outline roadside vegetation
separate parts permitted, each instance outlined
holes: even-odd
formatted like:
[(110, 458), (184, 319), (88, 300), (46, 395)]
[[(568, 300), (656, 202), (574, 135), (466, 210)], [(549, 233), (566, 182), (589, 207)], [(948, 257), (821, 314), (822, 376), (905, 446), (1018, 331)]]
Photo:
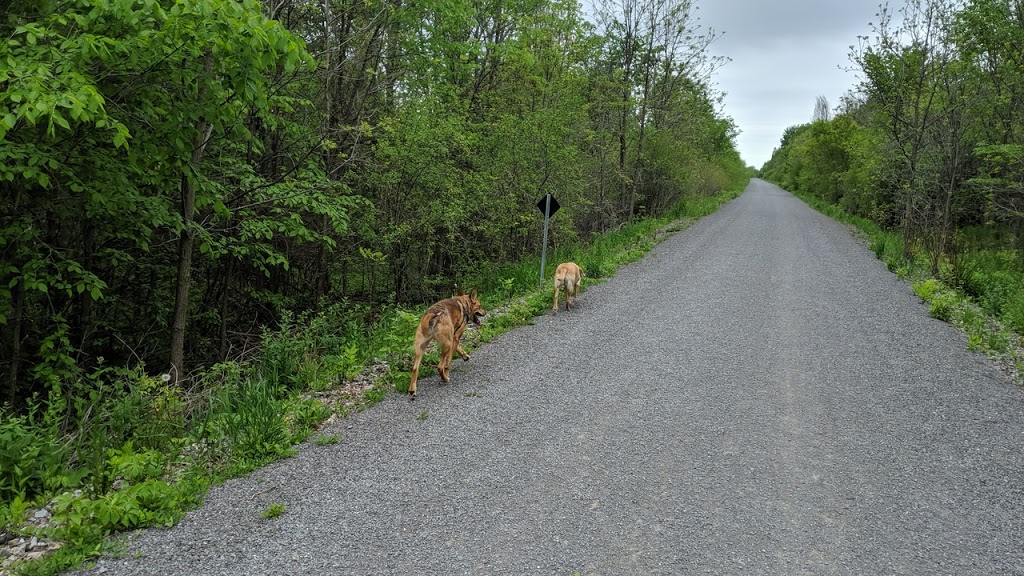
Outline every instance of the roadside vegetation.
[(575, 258), (595, 281), (649, 250), (666, 228), (679, 227), (739, 193), (751, 174), (735, 150), (736, 127), (723, 115), (709, 77), (723, 62), (705, 52), (715, 35), (698, 28), (691, 2), (598, 1), (586, 18), (575, 0), (468, 3), (350, 1), (158, 0), (36, 2), (13, 0), (0, 22), (0, 192), (0, 552), (14, 548), (45, 560), (19, 565), (23, 573), (52, 573), (102, 552), (113, 532), (173, 522), (200, 501), (210, 484), (292, 454), (302, 439), (328, 445), (339, 438), (313, 435), (326, 422), (367, 406), (408, 383), (412, 331), (424, 306), (462, 288), (478, 288), (496, 314), (472, 337), (481, 342), (546, 310), (551, 295), (537, 288), (543, 216), (534, 205), (550, 191), (562, 206), (551, 220), (549, 262)]
[(929, 303), (932, 316), (963, 326), (970, 346), (1000, 356), (1018, 379), (1022, 371), (1021, 336), (1024, 332), (1024, 104), (1024, 6), (1009, 0), (970, 0), (963, 2), (912, 0), (900, 11), (882, 10), (872, 36), (863, 38), (849, 55), (862, 80), (834, 111), (820, 97), (811, 123), (788, 128), (770, 161), (763, 166), (760, 175), (800, 195), (811, 204), (864, 230), (875, 253), (895, 272), (912, 280), (916, 294)]

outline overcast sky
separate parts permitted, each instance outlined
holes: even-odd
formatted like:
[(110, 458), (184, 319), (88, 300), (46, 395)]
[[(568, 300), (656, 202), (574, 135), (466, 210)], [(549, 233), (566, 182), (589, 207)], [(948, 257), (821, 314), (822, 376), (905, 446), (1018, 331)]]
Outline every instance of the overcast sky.
[(745, 163), (758, 168), (770, 158), (786, 127), (811, 121), (817, 96), (824, 95), (833, 110), (843, 94), (854, 88), (858, 80), (856, 74), (840, 68), (850, 68), (849, 46), (857, 44), (857, 35), (871, 35), (869, 23), (876, 22), (881, 0), (698, 0), (697, 15), (703, 28), (725, 33), (712, 46), (711, 53), (728, 57), (732, 60), (715, 73), (714, 82), (726, 95), (722, 112), (733, 119), (741, 131), (737, 144)]

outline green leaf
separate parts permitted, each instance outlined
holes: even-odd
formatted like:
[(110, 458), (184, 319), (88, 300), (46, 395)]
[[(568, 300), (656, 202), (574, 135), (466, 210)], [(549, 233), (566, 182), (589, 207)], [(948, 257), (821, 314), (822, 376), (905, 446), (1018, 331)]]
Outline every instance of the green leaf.
[(56, 123), (61, 127), (67, 130), (71, 129), (70, 125), (64, 117), (60, 113), (55, 110), (51, 115), (52, 120)]

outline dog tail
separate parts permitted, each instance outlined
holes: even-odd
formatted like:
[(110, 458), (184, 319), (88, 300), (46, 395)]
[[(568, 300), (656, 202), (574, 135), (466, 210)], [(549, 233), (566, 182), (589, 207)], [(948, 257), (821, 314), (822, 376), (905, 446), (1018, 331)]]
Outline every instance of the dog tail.
[(433, 315), (428, 322), (428, 327), (432, 333), (435, 329), (436, 325), (440, 316), (444, 314), (444, 310), (437, 310)]

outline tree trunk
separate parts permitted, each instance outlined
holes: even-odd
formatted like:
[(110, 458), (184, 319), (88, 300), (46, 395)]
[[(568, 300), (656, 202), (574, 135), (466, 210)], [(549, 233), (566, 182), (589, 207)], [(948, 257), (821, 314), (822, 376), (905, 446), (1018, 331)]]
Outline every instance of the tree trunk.
[(227, 319), (233, 275), (235, 261), (234, 257), (229, 257), (223, 291), (221, 299), (219, 315), (220, 315), (219, 338), (219, 361), (223, 362), (227, 361), (228, 349), (227, 327), (228, 323)]
[[(188, 319), (189, 293), (191, 280), (194, 233), (193, 228), (196, 196), (194, 180), (189, 176), (187, 169), (183, 169), (181, 177), (181, 210), (183, 225), (179, 238), (178, 265), (170, 351), (170, 374), (175, 385), (181, 385), (184, 375), (184, 353), (185, 335)], [(191, 167), (197, 168), (202, 158), (204, 150), (212, 132), (212, 125), (201, 121), (197, 128), (197, 136), (191, 158)]]
[(7, 375), (7, 391), (8, 401), (13, 405), (17, 399), (18, 381), (18, 374), (20, 362), (21, 336), (23, 322), (25, 299), (25, 292), (18, 284), (11, 288), (15, 302), (14, 313), (9, 333), (10, 337), (9, 368)]

